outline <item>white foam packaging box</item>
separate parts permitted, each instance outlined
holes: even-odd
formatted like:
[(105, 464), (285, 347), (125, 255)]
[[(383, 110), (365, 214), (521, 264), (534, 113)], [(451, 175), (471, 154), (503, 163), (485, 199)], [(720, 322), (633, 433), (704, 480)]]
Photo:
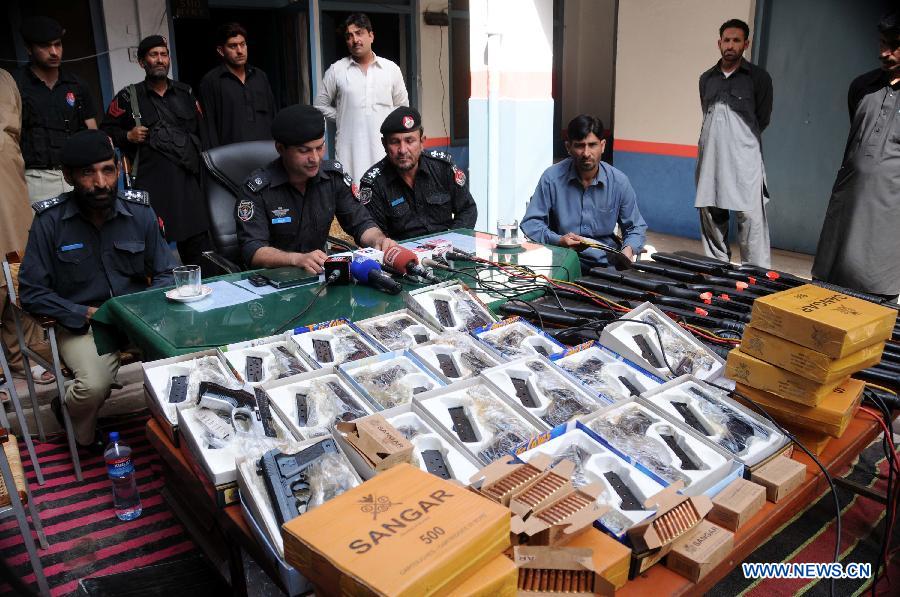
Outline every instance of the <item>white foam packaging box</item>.
[[(484, 370), (499, 364), (501, 360), (488, 351), (470, 335), (462, 332), (444, 332), (437, 338), (427, 343), (416, 346), (410, 350), (425, 365), (447, 383), (452, 383), (471, 378), (476, 376)], [(478, 362), (478, 366), (474, 367), (464, 354), (471, 354)], [(441, 362), (441, 358), (447, 359), (450, 364), (450, 372)]]
[[(651, 303), (645, 302), (624, 315), (624, 320), (650, 319), (663, 337), (663, 344), (672, 345), (671, 339), (677, 339), (677, 344), (688, 347), (692, 354), (693, 366), (680, 370), (684, 356), (676, 354), (672, 349), (663, 352), (658, 336), (651, 325), (630, 321), (612, 322), (604, 327), (600, 340), (603, 345), (664, 379), (670, 379), (684, 373), (693, 375), (699, 379), (714, 380), (722, 375), (725, 365), (724, 360), (697, 340)], [(634, 337), (639, 335), (644, 336), (657, 363), (651, 362), (643, 353)], [(675, 373), (666, 366), (667, 361)]]
[[(312, 368), (319, 368), (338, 365), (350, 359), (353, 353), (348, 349), (358, 347), (369, 354), (358, 358), (378, 354), (381, 350), (374, 341), (352, 323), (346, 320), (339, 320), (335, 322), (326, 322), (294, 330), (296, 333), (291, 337), (300, 349), (301, 353)], [(332, 361), (323, 360), (316, 356), (316, 352), (314, 348), (314, 339), (329, 343)], [(357, 342), (355, 346), (348, 344), (348, 342)]]
[[(669, 484), (681, 479), (686, 484), (680, 491), (683, 495), (692, 496), (703, 494), (712, 498), (729, 483), (743, 474), (744, 465), (725, 450), (680, 422), (666, 418), (663, 414), (637, 397), (608, 406), (582, 421), (587, 432), (630, 462), (641, 465)], [(681, 449), (695, 468), (682, 462), (682, 458), (663, 439), (662, 435), (673, 436), (675, 445)], [(650, 422), (643, 436), (632, 435), (637, 420)]]
[[(452, 280), (414, 290), (405, 295), (404, 299), (409, 309), (438, 330), (467, 331), (493, 322), (497, 320), (487, 307), (466, 285), (456, 281)], [(442, 321), (435, 301), (446, 301), (452, 321)]]
[[(729, 452), (748, 467), (753, 467), (783, 451), (790, 442), (789, 438), (767, 420), (732, 400), (724, 392), (686, 374), (641, 395), (643, 399), (672, 419), (678, 420)], [(691, 416), (700, 429), (695, 428), (688, 420)], [(746, 439), (734, 433), (752, 433)], [(731, 420), (731, 429), (728, 425), (729, 418), (737, 420)], [(686, 410), (684, 414), (678, 409)], [(684, 405), (677, 408), (676, 404)]]
[[(524, 409), (549, 428), (555, 427), (575, 418), (581, 418), (606, 406), (607, 402), (585, 391), (582, 385), (570, 379), (545, 357), (534, 355), (519, 358), (484, 371), (481, 375), (502, 391), (510, 402), (519, 408)], [(565, 401), (578, 404), (577, 411), (574, 404), (568, 405), (573, 415), (567, 416), (558, 409), (566, 408)], [(525, 395), (516, 387), (517, 383), (524, 391)]]
[[(408, 309), (403, 309), (355, 322), (358, 327), (377, 343), (384, 352), (407, 349), (434, 339), (438, 335), (436, 331)], [(397, 333), (396, 328), (401, 325), (406, 326)], [(424, 338), (424, 342), (419, 342), (418, 338)]]
[(638, 391), (638, 395), (659, 386), (663, 380), (632, 363), (595, 341), (591, 341), (573, 348), (551, 358), (554, 364), (609, 403), (627, 399), (633, 395), (633, 390), (622, 381), (623, 377)]
[[(360, 395), (364, 396), (372, 409), (378, 411), (409, 402), (415, 394), (425, 392), (445, 385), (444, 381), (423, 365), (413, 353), (407, 350), (397, 350), (338, 365), (337, 371)], [(375, 378), (379, 376), (390, 376), (396, 368), (405, 371), (405, 374), (395, 377), (388, 386), (379, 388)]]
[(305, 440), (317, 437), (330, 435), (334, 421), (329, 421), (325, 424), (300, 425), (297, 407), (297, 394), (308, 395), (312, 388), (322, 388), (323, 385), (333, 383), (343, 390), (353, 403), (352, 408), (361, 412), (364, 416), (375, 412), (366, 399), (341, 376), (337, 372), (335, 367), (328, 367), (291, 377), (266, 383), (262, 386), (269, 396), (272, 409), (297, 440)]
[[(297, 364), (304, 369), (295, 374), (303, 373), (312, 369), (306, 359), (300, 352), (291, 332), (227, 345), (222, 350), (223, 355), (242, 379), (253, 386), (262, 384), (277, 379), (279, 375), (289, 376), (287, 371), (282, 369), (278, 358), (274, 352), (278, 347), (282, 347), (297, 359)], [(258, 381), (254, 382), (247, 380), (247, 359), (251, 355), (262, 359), (262, 378)]]

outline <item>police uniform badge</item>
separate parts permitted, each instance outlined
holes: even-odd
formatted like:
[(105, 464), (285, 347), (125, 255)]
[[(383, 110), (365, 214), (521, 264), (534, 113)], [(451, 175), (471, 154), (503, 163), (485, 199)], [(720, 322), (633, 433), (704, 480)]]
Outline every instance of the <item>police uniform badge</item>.
[(359, 190), (358, 199), (360, 203), (364, 205), (369, 203), (371, 201), (372, 193), (372, 187), (364, 187)]
[(254, 210), (252, 201), (248, 200), (243, 200), (239, 203), (237, 213), (238, 213), (238, 217), (241, 221), (246, 222), (250, 221), (252, 219)]
[(413, 127), (415, 123), (414, 119), (410, 116), (404, 116), (402, 119), (402, 125), (406, 130), (413, 128)]
[(76, 101), (76, 97), (72, 91), (70, 91), (66, 93), (65, 100), (69, 107), (74, 107)]
[(464, 173), (460, 169), (453, 165), (452, 169), (455, 181), (458, 186), (463, 187), (466, 183), (466, 177)]

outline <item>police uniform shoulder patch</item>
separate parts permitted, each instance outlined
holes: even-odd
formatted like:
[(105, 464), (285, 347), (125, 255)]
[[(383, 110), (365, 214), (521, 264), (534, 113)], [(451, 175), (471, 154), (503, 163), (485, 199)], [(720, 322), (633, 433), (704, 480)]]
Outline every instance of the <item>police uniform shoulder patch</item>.
[(326, 171), (333, 172), (343, 173), (343, 168), (341, 163), (337, 161), (333, 160), (323, 160), (321, 168)]
[(352, 189), (353, 185), (352, 178), (349, 173), (344, 173), (343, 176), (343, 180), (344, 182), (348, 187)]
[(149, 194), (147, 191), (132, 189), (127, 189), (119, 192), (118, 196), (123, 200), (142, 205), (149, 206), (150, 204)]
[(461, 187), (465, 186), (466, 182), (466, 176), (464, 172), (453, 164), (452, 169), (454, 180), (457, 185)]
[(380, 165), (375, 165), (368, 170), (361, 178), (361, 183), (367, 183), (371, 184), (375, 182), (375, 181), (382, 172)]
[(246, 222), (250, 221), (253, 217), (254, 211), (254, 206), (252, 201), (248, 200), (241, 200), (237, 207), (237, 213), (238, 217), (241, 221)]
[(68, 199), (68, 192), (58, 196), (33, 203), (32, 207), (36, 214), (40, 214), (55, 206), (62, 204)]
[(453, 163), (452, 157), (449, 153), (441, 151), (433, 150), (426, 153), (430, 156), (430, 157), (441, 160), (448, 163)]
[(370, 186), (362, 186), (359, 190), (357, 199), (363, 205), (367, 204), (371, 201), (373, 190)]
[(269, 184), (269, 178), (264, 170), (259, 170), (252, 173), (245, 183), (246, 187), (253, 193), (257, 193)]

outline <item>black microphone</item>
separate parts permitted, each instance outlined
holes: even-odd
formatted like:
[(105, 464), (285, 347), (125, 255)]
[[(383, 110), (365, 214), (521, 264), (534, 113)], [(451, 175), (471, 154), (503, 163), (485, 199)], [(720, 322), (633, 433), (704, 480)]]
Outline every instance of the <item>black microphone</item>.
[(324, 264), (324, 271), (326, 279), (326, 284), (350, 284), (350, 268), (351, 258), (347, 256), (328, 256)]

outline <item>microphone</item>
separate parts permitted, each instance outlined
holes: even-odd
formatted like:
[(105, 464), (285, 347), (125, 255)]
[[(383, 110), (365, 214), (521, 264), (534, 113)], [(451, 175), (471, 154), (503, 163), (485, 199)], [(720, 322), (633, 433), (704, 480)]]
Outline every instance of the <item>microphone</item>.
[(453, 266), (448, 263), (443, 262), (432, 259), (424, 258), (421, 262), (423, 266), (430, 268), (437, 268), (447, 270), (454, 270)]
[(421, 277), (431, 282), (439, 282), (440, 280), (423, 268), (418, 262), (418, 258), (415, 253), (406, 248), (399, 245), (394, 245), (384, 252), (383, 263), (391, 269), (404, 273)]
[(399, 294), (402, 289), (401, 285), (384, 272), (376, 261), (366, 258), (353, 260), (349, 267), (351, 276), (359, 283), (371, 286), (383, 292), (394, 295)]
[(324, 271), (326, 284), (350, 284), (350, 268), (351, 258), (347, 256), (328, 256), (324, 264)]

